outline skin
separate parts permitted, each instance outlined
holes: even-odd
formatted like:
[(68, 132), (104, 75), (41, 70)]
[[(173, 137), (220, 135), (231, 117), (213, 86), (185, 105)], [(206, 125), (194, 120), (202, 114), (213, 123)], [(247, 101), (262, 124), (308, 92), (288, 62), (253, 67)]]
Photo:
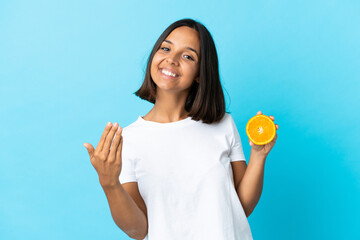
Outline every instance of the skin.
[[(152, 109), (144, 118), (146, 120), (161, 122), (171, 122), (181, 120), (189, 115), (185, 110), (185, 101), (191, 86), (195, 81), (199, 81), (198, 73), (199, 69), (200, 49), (200, 42), (198, 33), (194, 30), (188, 27), (179, 27), (172, 31), (165, 40), (172, 42), (170, 43), (164, 41), (154, 56), (151, 67), (151, 76), (157, 87), (156, 103)], [(84, 143), (84, 147), (88, 150), (90, 160), (98, 175), (100, 183), (107, 197), (113, 218), (117, 225), (130, 236), (137, 239), (143, 239), (147, 233), (147, 222), (146, 207), (143, 200), (140, 195), (137, 183), (127, 183), (120, 185), (119, 178), (122, 166), (121, 152), (123, 139), (121, 135), (122, 129), (117, 122), (113, 126), (110, 121), (106, 126), (96, 149), (89, 143)], [(164, 67), (172, 69), (181, 76), (174, 79), (168, 79), (162, 76), (159, 69)], [(197, 53), (189, 50), (188, 48), (194, 49)]]
[(144, 239), (147, 234), (148, 225), (147, 221), (146, 208), (141, 197), (136, 183), (126, 183), (126, 185), (121, 185), (119, 179), (122, 166), (122, 160), (121, 156), (123, 139), (122, 135), (122, 129), (116, 122), (113, 126), (110, 121), (106, 126), (96, 149), (89, 143), (84, 143), (84, 146), (88, 151), (91, 163), (95, 169), (99, 177), (99, 180), (107, 198), (113, 219), (119, 228), (123, 230), (128, 236), (134, 239)]
[[(262, 191), (263, 187), (264, 171), (265, 163), (267, 157), (276, 142), (277, 136), (277, 132), (273, 140), (267, 144), (263, 145), (255, 145), (249, 138), (249, 143), (251, 147), (251, 151), (250, 158), (248, 167), (245, 161), (241, 161), (231, 162), (232, 166), (234, 179), (234, 183), (238, 196), (243, 207), (245, 213), (247, 217), (252, 213), (256, 206), (261, 196)], [(269, 116), (273, 121), (275, 120), (274, 116)], [(277, 130), (279, 129), (279, 125), (275, 124)], [(260, 110), (257, 115), (263, 114)]]
[[(157, 91), (156, 102), (151, 110), (144, 118), (146, 120), (164, 123), (178, 121), (187, 117), (188, 113), (185, 109), (185, 101), (190, 88), (194, 81), (199, 81), (198, 72), (199, 72), (200, 44), (199, 34), (195, 30), (188, 27), (179, 27), (172, 31), (166, 39), (172, 43), (163, 42), (159, 49), (154, 56), (151, 66), (151, 76), (157, 87)], [(89, 143), (84, 143), (84, 147), (88, 150), (91, 162), (98, 174), (100, 183), (105, 191), (111, 191), (119, 185), (119, 176), (121, 171), (122, 129), (118, 123), (108, 123), (95, 150), (95, 148)], [(247, 216), (253, 211), (260, 197), (262, 191), (263, 175), (265, 160), (275, 143), (277, 138), (277, 134), (271, 143), (264, 145), (256, 145), (249, 140), (251, 151), (249, 166), (243, 161), (231, 163), (233, 168), (235, 187), (244, 209)], [(159, 69), (164, 67), (170, 68), (180, 74), (180, 77), (175, 79), (167, 79), (162, 76)], [(137, 186), (133, 189), (139, 197), (140, 195)], [(191, 51), (186, 47), (194, 48), (198, 55)], [(269, 116), (273, 121), (275, 117)], [(263, 114), (260, 110), (257, 114)], [(280, 128), (276, 123), (276, 129)], [(137, 200), (136, 205), (140, 206)]]
[[(164, 41), (154, 56), (151, 65), (151, 76), (157, 87), (157, 92), (156, 101), (151, 111), (143, 119), (163, 123), (177, 121), (186, 118), (188, 114), (185, 109), (185, 102), (189, 92), (190, 88), (194, 81), (199, 82), (198, 72), (199, 74), (200, 46), (200, 41), (198, 32), (191, 28), (184, 26), (175, 29), (169, 34), (165, 40), (172, 42), (170, 43)], [(181, 75), (180, 77), (175, 79), (167, 79), (163, 77), (159, 69), (161, 68), (170, 68)], [(186, 48), (188, 47), (194, 49), (198, 54)]]
[[(172, 42), (170, 44), (164, 41), (154, 56), (151, 67), (151, 75), (153, 80), (157, 86), (157, 93), (156, 102), (153, 108), (143, 119), (160, 122), (168, 122), (177, 121), (187, 117), (185, 109), (185, 101), (190, 88), (194, 81), (199, 81), (198, 77), (200, 53), (200, 42), (199, 35), (196, 30), (184, 26), (174, 29), (165, 40)], [(92, 164), (99, 176), (100, 183), (104, 188), (111, 187), (118, 184), (118, 180), (121, 170), (122, 129), (118, 123), (112, 124), (111, 122), (107, 124), (96, 149), (89, 143), (84, 143), (84, 147), (87, 148), (90, 158)], [(167, 79), (162, 76), (159, 69), (164, 67), (172, 69), (181, 76), (175, 79)], [(194, 49), (198, 54), (188, 49), (188, 47)]]
[(100, 183), (103, 188), (108, 188), (114, 186), (118, 183), (121, 170), (122, 166), (121, 156), (122, 144), (122, 129), (116, 122), (113, 126), (110, 122), (106, 125), (105, 129), (97, 146), (96, 149), (89, 143), (84, 143), (84, 147), (88, 150), (90, 160), (98, 175)]

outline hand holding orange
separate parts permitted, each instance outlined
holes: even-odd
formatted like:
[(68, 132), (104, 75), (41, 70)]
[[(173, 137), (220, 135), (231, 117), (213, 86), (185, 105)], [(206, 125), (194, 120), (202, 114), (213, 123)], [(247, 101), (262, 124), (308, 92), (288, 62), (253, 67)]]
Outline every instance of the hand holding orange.
[(278, 124), (274, 124), (274, 116), (269, 116), (263, 115), (261, 111), (259, 111), (256, 116), (252, 117), (248, 122), (246, 126), (246, 132), (249, 138), (249, 143), (252, 147), (252, 151), (263, 154), (266, 156), (270, 151), (274, 145), (277, 138), (276, 130), (279, 128)]

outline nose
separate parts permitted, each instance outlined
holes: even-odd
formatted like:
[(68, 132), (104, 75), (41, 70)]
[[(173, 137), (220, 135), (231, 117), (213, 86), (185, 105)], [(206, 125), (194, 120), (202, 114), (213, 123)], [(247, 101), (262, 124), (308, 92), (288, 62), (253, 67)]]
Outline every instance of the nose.
[(166, 62), (170, 63), (168, 64), (178, 65), (178, 57), (176, 53), (174, 54), (169, 54), (166, 59)]

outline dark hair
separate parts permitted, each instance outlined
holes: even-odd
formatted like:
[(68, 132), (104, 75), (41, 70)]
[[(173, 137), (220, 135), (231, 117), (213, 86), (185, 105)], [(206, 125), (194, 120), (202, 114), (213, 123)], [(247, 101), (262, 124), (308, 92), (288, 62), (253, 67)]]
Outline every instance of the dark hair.
[(148, 59), (145, 76), (142, 86), (134, 93), (137, 96), (152, 103), (155, 103), (156, 97), (156, 86), (151, 77), (150, 71), (153, 57), (160, 47), (162, 43), (166, 38), (174, 29), (182, 26), (186, 26), (196, 30), (199, 34), (200, 40), (200, 48), (199, 79), (199, 84), (195, 80), (191, 87), (185, 103), (185, 110), (188, 111), (193, 120), (201, 120), (205, 123), (219, 122), (225, 114), (225, 101), (219, 75), (218, 64), (218, 58), (214, 41), (210, 33), (204, 25), (192, 19), (182, 19), (173, 23), (168, 27), (165, 30), (157, 40)]

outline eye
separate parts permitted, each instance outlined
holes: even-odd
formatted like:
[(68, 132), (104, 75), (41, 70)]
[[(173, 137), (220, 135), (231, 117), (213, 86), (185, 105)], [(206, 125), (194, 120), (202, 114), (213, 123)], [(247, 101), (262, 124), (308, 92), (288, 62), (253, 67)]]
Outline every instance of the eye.
[(185, 55), (185, 57), (188, 56), (188, 60), (189, 59), (193, 61), (195, 60), (190, 56), (189, 55)]
[[(194, 59), (189, 55), (184, 55), (185, 57), (186, 58), (192, 61), (194, 61)], [(169, 48), (165, 47), (161, 47), (160, 49), (167, 52), (167, 51), (171, 50)]]

